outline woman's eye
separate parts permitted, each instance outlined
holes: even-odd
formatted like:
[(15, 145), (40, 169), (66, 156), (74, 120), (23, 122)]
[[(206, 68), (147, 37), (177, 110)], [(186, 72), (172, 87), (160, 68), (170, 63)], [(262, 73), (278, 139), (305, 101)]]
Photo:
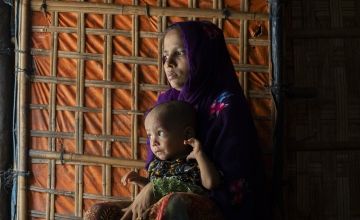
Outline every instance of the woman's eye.
[(158, 136), (161, 136), (161, 138), (164, 134), (164, 132), (162, 131), (158, 131)]
[(180, 50), (176, 52), (176, 55), (180, 56), (185, 54), (186, 53), (182, 50)]

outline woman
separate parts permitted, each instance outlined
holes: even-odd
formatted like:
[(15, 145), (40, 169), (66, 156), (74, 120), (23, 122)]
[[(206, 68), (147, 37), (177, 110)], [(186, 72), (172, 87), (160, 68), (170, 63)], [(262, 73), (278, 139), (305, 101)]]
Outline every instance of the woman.
[[(209, 196), (221, 210), (225, 220), (243, 220), (264, 219), (265, 207), (263, 203), (263, 172), (259, 149), (257, 145), (256, 131), (253, 122), (247, 103), (237, 79), (233, 65), (230, 58), (222, 31), (213, 24), (208, 22), (189, 21), (176, 23), (168, 28), (164, 38), (164, 44), (163, 63), (166, 75), (171, 88), (158, 97), (157, 104), (173, 100), (180, 100), (188, 102), (197, 109), (197, 125), (196, 138), (200, 140), (204, 151), (221, 174), (221, 183), (219, 187), (210, 191)], [(207, 210), (208, 206), (197, 195), (188, 193), (173, 193), (165, 197), (148, 209), (152, 197), (153, 189), (149, 183), (141, 191), (126, 212), (131, 213), (133, 219), (149, 218), (154, 219), (207, 219), (217, 210)], [(147, 165), (151, 162), (154, 157), (149, 147)]]
[[(222, 31), (210, 22), (202, 22), (190, 21), (173, 24), (167, 31), (164, 40), (163, 66), (171, 88), (159, 96), (157, 103), (161, 103), (172, 100), (182, 100), (190, 103), (197, 109), (197, 137), (200, 141), (206, 154), (214, 163), (222, 175), (222, 182), (221, 186), (210, 192), (210, 196), (220, 208), (226, 219), (263, 219), (264, 208), (263, 203), (263, 172), (259, 149), (257, 145), (257, 139), (256, 132), (247, 103), (237, 79), (226, 45)], [(187, 195), (174, 193), (170, 198), (166, 197), (155, 205), (151, 212), (156, 214), (158, 219), (166, 215), (170, 216), (173, 211), (170, 207), (181, 207), (172, 204)], [(147, 190), (143, 191), (143, 198), (130, 208), (139, 216), (142, 211), (142, 204), (146, 203)], [(187, 207), (188, 201), (193, 201), (195, 198), (187, 198), (182, 206), (188, 211), (195, 207)], [(153, 155), (149, 149), (148, 163), (153, 159)]]

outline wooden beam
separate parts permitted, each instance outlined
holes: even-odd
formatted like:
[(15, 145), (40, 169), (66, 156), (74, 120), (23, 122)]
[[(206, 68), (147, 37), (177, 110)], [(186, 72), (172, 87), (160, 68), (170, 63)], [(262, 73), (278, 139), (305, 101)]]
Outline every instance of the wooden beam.
[(131, 168), (137, 168), (141, 169), (145, 166), (145, 162), (137, 160), (133, 160), (116, 158), (112, 157), (94, 156), (72, 153), (66, 153), (56, 152), (37, 150), (29, 150), (29, 154), (28, 155), (32, 158), (42, 159), (46, 159), (63, 160), (64, 163), (69, 162), (82, 162), (95, 164), (102, 165), (111, 165), (124, 167)]
[(16, 67), (17, 75), (17, 129), (17, 142), (18, 148), (17, 157), (17, 161), (15, 161), (15, 168), (18, 172), (17, 181), (17, 220), (27, 220), (27, 204), (26, 185), (27, 161), (28, 132), (27, 124), (28, 122), (27, 115), (28, 117), (28, 107), (27, 102), (29, 93), (29, 80), (28, 73), (29, 69), (28, 65), (29, 61), (29, 48), (28, 48), (30, 20), (30, 0), (21, 0), (17, 2), (16, 8), (19, 8), (18, 12), (15, 16), (19, 18), (18, 31), (19, 40), (16, 45), (16, 48), (18, 52), (17, 58), (18, 58)]
[[(228, 9), (224, 10), (216, 9), (183, 8), (178, 8), (166, 7), (168, 8), (149, 6), (127, 5), (112, 4), (106, 3), (85, 2), (53, 1), (46, 1), (46, 11), (72, 12), (95, 13), (102, 14), (125, 15), (134, 15), (157, 16), (170, 16), (187, 17), (210, 18), (226, 18), (246, 20), (269, 20), (269, 14), (265, 13), (241, 12), (237, 11)], [(35, 0), (31, 2), (31, 9), (34, 11), (40, 11), (43, 4), (43, 0)]]

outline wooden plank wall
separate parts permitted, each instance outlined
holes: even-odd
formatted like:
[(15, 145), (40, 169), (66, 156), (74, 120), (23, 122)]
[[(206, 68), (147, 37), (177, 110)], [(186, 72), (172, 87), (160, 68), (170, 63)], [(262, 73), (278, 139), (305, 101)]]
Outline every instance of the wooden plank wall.
[(286, 44), (285, 59), (286, 82), (290, 89), (297, 87), (298, 94), (287, 98), (285, 139), (287, 152), (285, 171), (287, 184), (285, 188), (286, 219), (297, 220), (313, 219), (342, 220), (350, 220), (360, 219), (360, 96), (360, 88), (358, 84), (360, 77), (360, 22), (360, 2), (356, 0), (317, 0), (313, 1), (299, 0), (289, 0), (285, 5), (285, 40)]

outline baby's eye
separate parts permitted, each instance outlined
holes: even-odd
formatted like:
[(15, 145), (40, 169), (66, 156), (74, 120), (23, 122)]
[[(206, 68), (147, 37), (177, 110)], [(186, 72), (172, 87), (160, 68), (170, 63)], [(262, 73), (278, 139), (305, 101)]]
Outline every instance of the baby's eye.
[(145, 134), (148, 136), (146, 137), (150, 139), (151, 138), (151, 134)]
[(163, 55), (162, 57), (162, 61), (165, 63), (169, 56), (167, 55)]
[(161, 131), (156, 132), (159, 134), (157, 135), (161, 137), (164, 136), (164, 132), (160, 130)]
[(183, 50), (178, 50), (177, 52), (176, 50), (176, 55), (181, 56), (185, 54), (185, 51)]

